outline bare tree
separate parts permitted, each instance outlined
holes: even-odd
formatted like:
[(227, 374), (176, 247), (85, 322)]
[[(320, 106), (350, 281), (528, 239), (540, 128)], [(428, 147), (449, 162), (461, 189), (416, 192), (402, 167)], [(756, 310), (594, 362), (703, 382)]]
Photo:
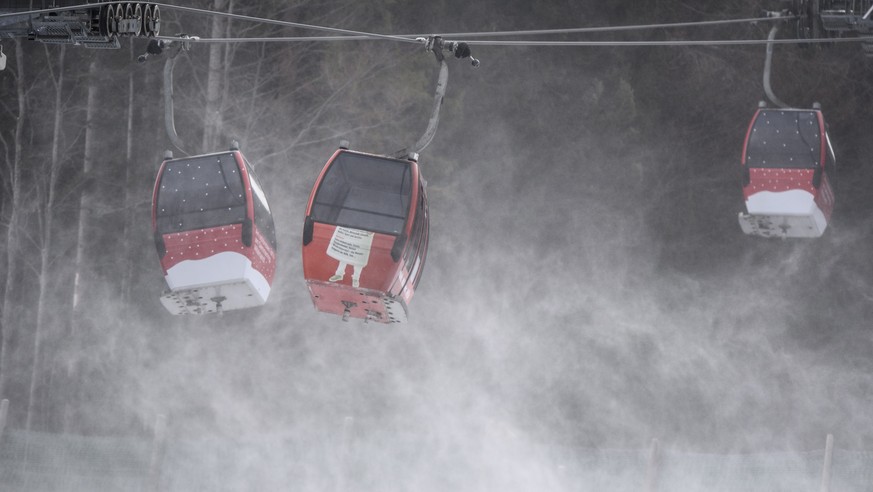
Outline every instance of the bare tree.
[(91, 82), (88, 87), (86, 106), (83, 165), (82, 172), (86, 185), (80, 197), (78, 231), (76, 245), (74, 286), (72, 294), (73, 298), (72, 303), (74, 310), (78, 307), (82, 298), (85, 281), (83, 277), (88, 274), (84, 264), (84, 260), (86, 252), (86, 233), (93, 225), (96, 196), (94, 186), (90, 184), (92, 177), (92, 169), (96, 151), (95, 147), (97, 137), (95, 133), (98, 90), (96, 82), (99, 72), (98, 64), (95, 58), (89, 65), (88, 78)]
[(0, 315), (0, 359), (0, 396), (5, 394), (9, 365), (9, 341), (12, 335), (13, 322), (16, 318), (13, 312), (13, 297), (16, 287), (15, 281), (20, 264), (18, 258), (20, 248), (19, 229), (22, 213), (22, 168), (23, 136), (27, 101), (26, 96), (24, 74), (24, 57), (20, 41), (16, 38), (15, 43), (16, 62), (15, 69), (16, 91), (18, 104), (16, 113), (11, 114), (16, 120), (12, 146), (12, 158), (6, 160), (7, 165), (5, 170), (8, 184), (7, 190), (9, 197), (9, 216), (6, 232), (6, 274), (2, 315)]
[(52, 276), (51, 272), (54, 218), (58, 180), (62, 160), (60, 156), (61, 136), (64, 108), (63, 98), (66, 68), (65, 61), (66, 47), (62, 45), (59, 49), (59, 53), (56, 65), (51, 59), (48, 49), (46, 49), (47, 64), (55, 94), (52, 132), (51, 155), (48, 165), (48, 172), (44, 174), (45, 182), (37, 187), (38, 206), (42, 209), (38, 216), (41, 223), (38, 248), (40, 255), (39, 270), (37, 274), (38, 288), (32, 359), (25, 429), (30, 430), (33, 424), (37, 387), (40, 378), (43, 341), (47, 331), (49, 294)]
[[(206, 102), (203, 121), (204, 127), (202, 150), (208, 152), (214, 149), (223, 124), (222, 109), (223, 104), (222, 95), (227, 95), (226, 91), (222, 91), (222, 85), (227, 86), (227, 72), (229, 68), (226, 63), (226, 57), (227, 45), (216, 43), (209, 45), (209, 52), (208, 71), (205, 95)], [(229, 22), (226, 18), (217, 16), (212, 18), (210, 35), (214, 38), (223, 36)], [(213, 11), (223, 11), (228, 9), (228, 0), (213, 0)]]

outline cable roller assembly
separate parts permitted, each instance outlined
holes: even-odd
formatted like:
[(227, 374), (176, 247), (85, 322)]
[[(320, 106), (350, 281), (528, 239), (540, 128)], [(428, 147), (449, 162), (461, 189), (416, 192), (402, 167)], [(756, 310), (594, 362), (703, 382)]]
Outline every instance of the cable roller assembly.
[(444, 51), (452, 53), (458, 59), (470, 58), (473, 67), (479, 67), (480, 61), (471, 55), (472, 51), (468, 43), (464, 42), (450, 41), (445, 40), (440, 36), (430, 36), (426, 38), (420, 36), (416, 40), (425, 44), (426, 51), (433, 52), (438, 62), (444, 61)]

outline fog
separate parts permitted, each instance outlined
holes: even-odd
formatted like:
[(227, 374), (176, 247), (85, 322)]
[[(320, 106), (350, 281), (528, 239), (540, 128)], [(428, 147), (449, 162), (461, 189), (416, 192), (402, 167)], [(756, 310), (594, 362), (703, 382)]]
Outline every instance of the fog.
[[(172, 490), (643, 490), (653, 439), (660, 446), (660, 490), (808, 490), (820, 484), (826, 436), (834, 435), (834, 490), (855, 490), (870, 465), (861, 452), (873, 450), (873, 369), (870, 325), (873, 273), (869, 259), (872, 173), (866, 167), (870, 64), (854, 43), (811, 54), (780, 46), (774, 66), (774, 88), (789, 101), (822, 102), (837, 156), (836, 209), (824, 237), (812, 240), (769, 240), (743, 236), (735, 215), (743, 209), (738, 162), (745, 130), (761, 96), (764, 47), (632, 48), (473, 47), (481, 68), (453, 59), (439, 131), (419, 161), (428, 184), (431, 224), (427, 265), (403, 326), (347, 321), (314, 310), (301, 271), (301, 231), (310, 186), (342, 136), (357, 150), (388, 153), (413, 143), (426, 125), (438, 66), (431, 55), (401, 45), (374, 56), (372, 46), (357, 44), (332, 55), (344, 63), (329, 84), (348, 74), (357, 81), (336, 94), (338, 118), (321, 117), (291, 151), (265, 127), (297, 129), (293, 120), (311, 108), (296, 106), (278, 116), (267, 110), (242, 145), (264, 182), (279, 236), (279, 266), (267, 306), (215, 316), (172, 317), (157, 301), (163, 285), (147, 222), (154, 172), (168, 143), (158, 107), (138, 115), (146, 142), (133, 190), (136, 245), (132, 299), (118, 299), (111, 273), (92, 280), (91, 305), (80, 318), (88, 330), (58, 329), (46, 351), (62, 375), (44, 377), (40, 403), (44, 436), (76, 435), (132, 438), (130, 452), (147, 454), (158, 417), (167, 418), (160, 487)], [(557, 1), (542, 18), (516, 5), (489, 19), (454, 11), (433, 21), (396, 6), (392, 12), (404, 32), (487, 30), (639, 23), (628, 7), (567, 6), (574, 18), (559, 19)], [(25, 382), (33, 364), (26, 335), (15, 335), (6, 392), (11, 394), (8, 433), (24, 432)], [(179, 64), (179, 135), (196, 142), (203, 74)], [(655, 13), (694, 20), (745, 15), (674, 2)], [(318, 22), (377, 32), (384, 24), (364, 25), (328, 13)], [(157, 96), (162, 62), (136, 68)], [(763, 27), (711, 32), (732, 37), (762, 37)], [(103, 121), (101, 139), (123, 141), (118, 123)], [(228, 117), (221, 136), (245, 135), (244, 123)], [(133, 62), (124, 49), (107, 54), (120, 66)], [(52, 316), (64, 320), (70, 307), (59, 303)]]

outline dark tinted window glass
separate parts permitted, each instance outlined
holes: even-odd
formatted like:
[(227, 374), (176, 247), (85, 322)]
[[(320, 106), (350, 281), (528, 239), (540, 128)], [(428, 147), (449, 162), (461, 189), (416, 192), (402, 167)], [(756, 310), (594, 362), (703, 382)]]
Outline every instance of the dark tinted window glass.
[(820, 165), (821, 145), (821, 131), (816, 111), (809, 111), (766, 110), (760, 112), (751, 130), (747, 147), (746, 161), (749, 167), (764, 168), (814, 168)]
[(835, 156), (829, 143), (826, 154), (826, 160), (825, 171), (828, 175), (829, 180), (833, 183), (835, 176), (835, 167), (836, 165), (835, 160)]
[(427, 245), (429, 230), (429, 220), (425, 190), (423, 186), (419, 189), (419, 199), (413, 229), (414, 244), (416, 245), (416, 255), (415, 262), (412, 264), (410, 273), (413, 283), (413, 289), (417, 288), (419, 281), (420, 281), (426, 255)]
[(166, 164), (159, 186), (156, 211), (158, 232), (165, 233), (184, 231), (242, 222), (245, 218), (246, 211), (245, 196), (242, 179), (233, 154), (216, 155), (173, 160)]
[(406, 161), (343, 152), (338, 156), (328, 170), (316, 194), (311, 214), (315, 221), (359, 229), (396, 235), (402, 233), (408, 212), (412, 182), (411, 164)]
[(408, 243), (408, 247), (405, 254), (404, 261), (410, 269), (412, 268), (413, 256), (418, 253), (420, 243), (422, 238), (424, 225), (426, 218), (424, 211), (424, 206), (425, 200), (424, 189), (421, 185), (419, 188), (419, 197)]
[(255, 224), (259, 231), (263, 234), (274, 250), (277, 248), (277, 243), (273, 219), (265, 195), (258, 179), (251, 165), (248, 161), (244, 161), (246, 165), (252, 189), (253, 202), (254, 208)]

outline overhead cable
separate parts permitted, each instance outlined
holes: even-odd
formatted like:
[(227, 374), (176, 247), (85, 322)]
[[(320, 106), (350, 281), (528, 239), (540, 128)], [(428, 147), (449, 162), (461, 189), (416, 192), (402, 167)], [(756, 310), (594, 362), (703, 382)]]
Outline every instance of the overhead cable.
[[(209, 10), (154, 2), (141, 2), (160, 7), (166, 9), (234, 19), (258, 23), (269, 24), (313, 30), (356, 36), (369, 39), (382, 39), (419, 44), (417, 40), (404, 37), (344, 29), (265, 18)], [(120, 3), (116, 2), (99, 2), (83, 4), (72, 6), (7, 13), (0, 14), (0, 18), (27, 15), (32, 15), (92, 8)]]
[[(733, 45), (796, 44), (838, 43), (859, 42), (873, 42), (873, 36), (846, 38), (782, 39), (771, 40), (766, 39), (712, 40), (646, 40), (624, 41), (541, 41), (519, 40), (466, 40), (467, 45), (486, 46), (523, 46), (538, 47), (559, 46), (625, 47), (642, 46), (710, 46)], [(307, 42), (380, 40), (371, 37), (349, 36), (334, 36), (328, 37), (312, 36), (294, 37), (234, 38), (192, 38), (189, 42), (200, 43), (233, 43), (256, 42)], [(164, 36), (158, 36), (157, 39), (171, 41), (178, 40), (178, 37)]]
[[(475, 32), (437, 33), (441, 37), (470, 38), (545, 35), (602, 33), (641, 30), (665, 29), (691, 27), (709, 27), (717, 25), (740, 24), (753, 24), (761, 22), (783, 21), (793, 18), (789, 16), (784, 17), (765, 17), (723, 20), (636, 25), (607, 26), (529, 30)], [(248, 38), (200, 38), (200, 42), (291, 42), (304, 41), (308, 42), (323, 41), (356, 41), (373, 39), (373, 36), (363, 35), (349, 35), (347, 36), (311, 36)], [(390, 39), (403, 38), (408, 41), (434, 34), (402, 34), (391, 36)]]
[(762, 45), (770, 43), (777, 44), (809, 44), (847, 42), (873, 42), (873, 36), (861, 36), (850, 38), (827, 38), (805, 39), (777, 39), (771, 41), (767, 39), (711, 40), (649, 40), (627, 41), (529, 41), (507, 40), (490, 40), (486, 41), (469, 40), (466, 44), (481, 46), (599, 46), (611, 47), (632, 46), (708, 46), (731, 45)]
[[(388, 35), (279, 20), (154, 2), (145, 2), (165, 9), (234, 19), (251, 22), (269, 24), (335, 33), (339, 35), (333, 36), (261, 37), (257, 38), (192, 38), (191, 42), (214, 43), (258, 42), (310, 42), (335, 41), (386, 40), (420, 44), (419, 38), (425, 35)], [(565, 41), (519, 40), (469, 40), (466, 44), (482, 46), (592, 46), (611, 47), (634, 46), (703, 46), (781, 44), (804, 44), (873, 41), (873, 36), (849, 38), (791, 39), (768, 40), (764, 39), (716, 40), (660, 40), (606, 41), (585, 40)], [(609, 26), (532, 30), (455, 33), (440, 34), (446, 37), (469, 38), (570, 34), (677, 28), (777, 21), (792, 20), (793, 16), (769, 17), (754, 18), (619, 26)], [(104, 1), (73, 6), (0, 14), (0, 18), (13, 16), (30, 15), (97, 7), (119, 3)], [(157, 39), (172, 41), (177, 38), (158, 35)]]
[(343, 34), (361, 36), (367, 38), (381, 39), (412, 43), (420, 43), (414, 39), (399, 36), (365, 32), (300, 23), (295, 22), (249, 16), (245, 15), (214, 11), (196, 8), (149, 2), (153, 5), (156, 5), (169, 10), (174, 10), (228, 18), (252, 22), (276, 25)]
[(642, 30), (678, 28), (689, 27), (708, 27), (719, 25), (765, 22), (778, 20), (780, 21), (793, 18), (790, 16), (779, 18), (769, 17), (706, 21), (684, 22), (640, 25), (606, 26), (533, 30), (502, 31), (484, 32), (452, 33), (445, 33), (439, 35), (462, 38), (504, 36), (554, 35), (559, 34), (574, 34)]
[(100, 7), (100, 6), (119, 3), (118, 1), (112, 2), (108, 1), (97, 2), (72, 6), (60, 7), (22, 11), (7, 13), (0, 13), (0, 18), (11, 17), (26, 15), (37, 15), (45, 13), (50, 13), (76, 10), (86, 8)]

